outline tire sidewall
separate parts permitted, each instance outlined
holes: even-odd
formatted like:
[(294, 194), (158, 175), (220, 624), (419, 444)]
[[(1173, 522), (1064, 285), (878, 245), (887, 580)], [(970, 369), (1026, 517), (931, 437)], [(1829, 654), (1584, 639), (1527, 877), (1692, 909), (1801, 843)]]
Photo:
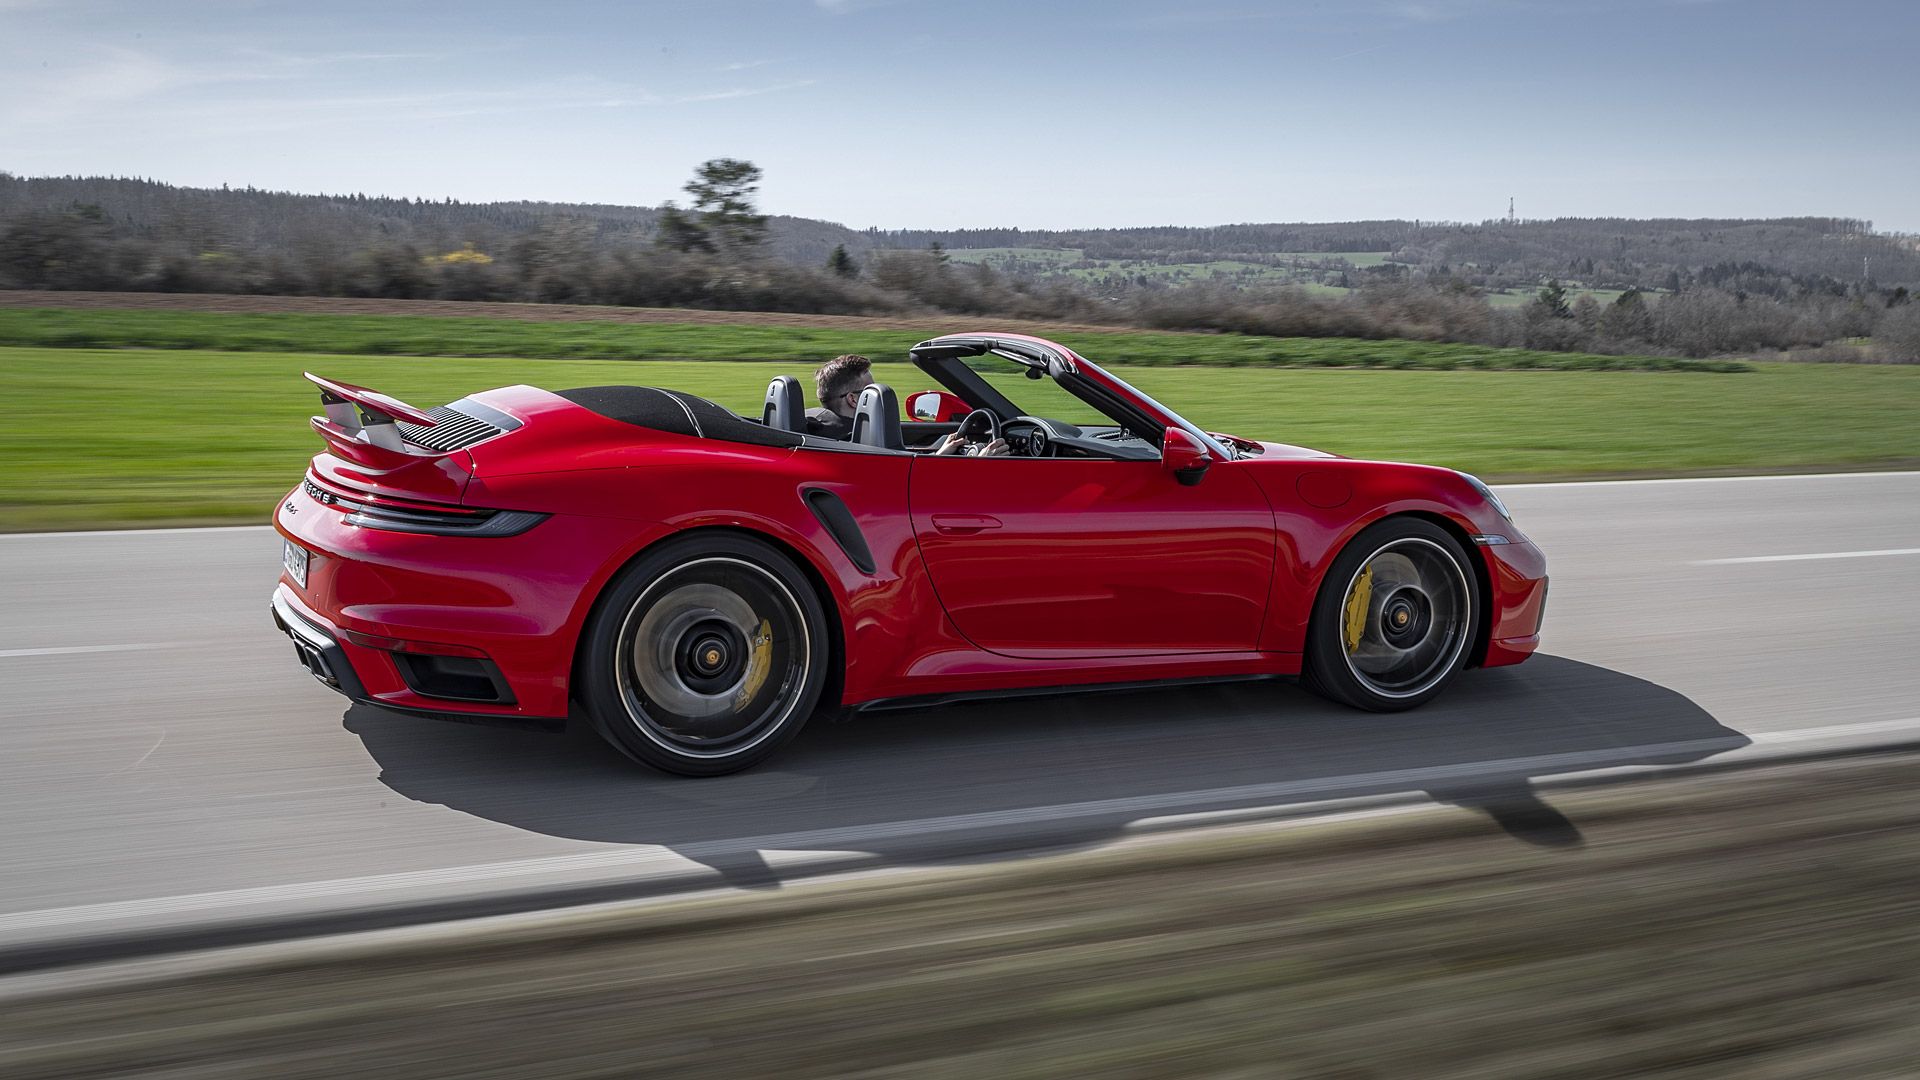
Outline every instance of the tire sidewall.
[[(1442, 692), (1468, 663), (1484, 600), (1467, 555), (1456, 538), (1444, 528), (1419, 518), (1393, 517), (1367, 527), (1349, 541), (1323, 577), (1310, 618), (1305, 671), (1312, 688), (1353, 707), (1375, 712), (1397, 712), (1420, 706)], [(1357, 678), (1346, 663), (1342, 630), (1347, 587), (1362, 565), (1381, 548), (1398, 540), (1417, 538), (1435, 543), (1454, 561), (1462, 578), (1469, 603), (1463, 641), (1445, 671), (1423, 691), (1402, 697), (1380, 694)]]
[[(830, 652), (826, 614), (814, 589), (789, 556), (763, 541), (737, 534), (704, 533), (667, 540), (645, 552), (613, 578), (597, 604), (583, 634), (580, 704), (598, 732), (629, 757), (668, 773), (689, 776), (712, 776), (735, 772), (763, 761), (787, 744), (810, 718), (826, 680)], [(748, 562), (772, 575), (795, 601), (808, 636), (808, 668), (795, 704), (771, 733), (736, 752), (720, 756), (704, 756), (678, 752), (640, 732), (625, 706), (616, 668), (622, 628), (635, 605), (658, 579), (686, 563), (723, 556)]]

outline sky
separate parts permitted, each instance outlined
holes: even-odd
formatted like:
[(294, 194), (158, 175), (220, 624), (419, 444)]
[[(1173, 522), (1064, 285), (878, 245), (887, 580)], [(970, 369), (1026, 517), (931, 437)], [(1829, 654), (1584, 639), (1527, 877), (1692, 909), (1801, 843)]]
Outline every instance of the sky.
[(1511, 196), (1521, 217), (1747, 217), (1827, 215), (1870, 219), (1878, 229), (1920, 233), (1920, 4), (1910, 2), (1686, 0), (1105, 0), (672, 0), (416, 3), (405, 0), (0, 0), (0, 169), (18, 175), (126, 175), (189, 185), (487, 200), (521, 199), (655, 205), (672, 198), (702, 160), (745, 157), (764, 168), (761, 209), (867, 228), (1076, 227), (1392, 218), (1475, 221), (1504, 216)]

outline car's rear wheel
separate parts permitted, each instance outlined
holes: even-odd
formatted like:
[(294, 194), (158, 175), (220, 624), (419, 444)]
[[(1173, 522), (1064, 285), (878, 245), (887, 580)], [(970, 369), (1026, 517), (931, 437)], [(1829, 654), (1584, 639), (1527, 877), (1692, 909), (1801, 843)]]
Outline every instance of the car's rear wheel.
[(1460, 544), (1440, 526), (1414, 518), (1391, 518), (1363, 531), (1338, 555), (1322, 583), (1311, 620), (1305, 669), (1309, 684), (1324, 695), (1364, 710), (1386, 712), (1413, 708), (1439, 694), (1465, 664), (1475, 625), (1477, 599), (1473, 577)]
[(789, 558), (772, 546), (742, 535), (705, 534), (668, 543), (642, 557), (615, 579), (587, 628), (582, 671), (583, 704), (596, 728), (618, 748), (645, 764), (681, 775), (718, 775), (746, 768), (771, 756), (798, 732), (818, 702), (830, 656), (825, 615), (817, 595)]

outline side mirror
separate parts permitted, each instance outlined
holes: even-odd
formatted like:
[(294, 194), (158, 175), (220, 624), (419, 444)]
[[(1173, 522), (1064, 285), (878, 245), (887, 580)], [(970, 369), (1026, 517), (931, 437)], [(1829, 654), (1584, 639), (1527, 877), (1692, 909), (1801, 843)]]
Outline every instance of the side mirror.
[(972, 411), (972, 407), (958, 396), (944, 391), (929, 390), (910, 394), (906, 400), (906, 411), (911, 420), (919, 422), (941, 422), (955, 420)]
[(1163, 434), (1161, 461), (1163, 470), (1173, 475), (1182, 485), (1191, 486), (1198, 484), (1212, 463), (1212, 457), (1200, 440), (1182, 428), (1168, 427)]

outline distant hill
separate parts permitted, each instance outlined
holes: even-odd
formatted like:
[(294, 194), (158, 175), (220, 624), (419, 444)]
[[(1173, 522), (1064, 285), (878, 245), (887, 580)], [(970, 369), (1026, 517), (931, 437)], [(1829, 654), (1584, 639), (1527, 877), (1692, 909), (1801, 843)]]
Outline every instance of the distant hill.
[[(429, 252), (457, 250), (470, 243), (482, 251), (500, 251), (516, 240), (543, 230), (582, 230), (593, 242), (612, 245), (646, 243), (660, 212), (648, 207), (534, 202), (469, 203), (347, 194), (302, 194), (247, 188), (192, 188), (133, 178), (81, 177), (23, 178), (0, 174), (0, 227), (21, 216), (95, 206), (112, 224), (157, 238), (187, 240), (206, 250), (238, 249), (271, 253), (312, 247), (354, 249), (379, 241), (406, 243)], [(774, 256), (812, 264), (823, 262), (836, 244), (867, 247), (861, 233), (830, 223), (778, 215), (771, 220)]]
[[(1074, 277), (1106, 287), (1149, 279), (1142, 268), (1228, 264), (1180, 280), (1293, 281), (1345, 286), (1357, 275), (1469, 275), (1480, 288), (1530, 287), (1551, 276), (1598, 289), (1658, 289), (1686, 281), (1770, 294), (1838, 290), (1862, 284), (1920, 286), (1920, 245), (1914, 237), (1873, 232), (1869, 222), (1845, 218), (1727, 219), (1573, 219), (1465, 224), (1399, 220), (1071, 230), (857, 230), (815, 219), (776, 215), (770, 221), (769, 255), (817, 268), (837, 244), (862, 257), (883, 249), (924, 249), (935, 243), (953, 253), (987, 249), (998, 253), (998, 268), (1025, 277)], [(407, 245), (426, 255), (473, 248), (497, 254), (537, 236), (560, 236), (598, 248), (640, 247), (648, 242), (660, 212), (649, 207), (533, 202), (468, 203), (347, 194), (302, 194), (259, 190), (186, 188), (144, 179), (93, 177), (20, 178), (0, 173), (0, 229), (23, 217), (84, 209), (115, 229), (198, 252), (280, 253), (359, 250), (378, 244)], [(1255, 272), (1264, 267), (1288, 268), (1278, 279)]]
[(1088, 266), (1130, 261), (1167, 265), (1225, 260), (1272, 265), (1292, 263), (1288, 256), (1377, 254), (1381, 258), (1351, 261), (1353, 269), (1384, 266), (1431, 272), (1471, 271), (1493, 286), (1534, 285), (1549, 277), (1578, 280), (1596, 288), (1672, 288), (1674, 278), (1775, 293), (1793, 285), (1827, 289), (1870, 281), (1883, 287), (1920, 284), (1920, 244), (1915, 237), (1872, 232), (1870, 222), (1844, 218), (1807, 217), (1763, 220), (1574, 218), (1468, 223), (1401, 221), (1252, 224), (1061, 231), (1002, 229), (942, 231), (912, 230), (865, 234), (874, 246), (912, 248), (937, 243), (950, 251), (1075, 251)]

